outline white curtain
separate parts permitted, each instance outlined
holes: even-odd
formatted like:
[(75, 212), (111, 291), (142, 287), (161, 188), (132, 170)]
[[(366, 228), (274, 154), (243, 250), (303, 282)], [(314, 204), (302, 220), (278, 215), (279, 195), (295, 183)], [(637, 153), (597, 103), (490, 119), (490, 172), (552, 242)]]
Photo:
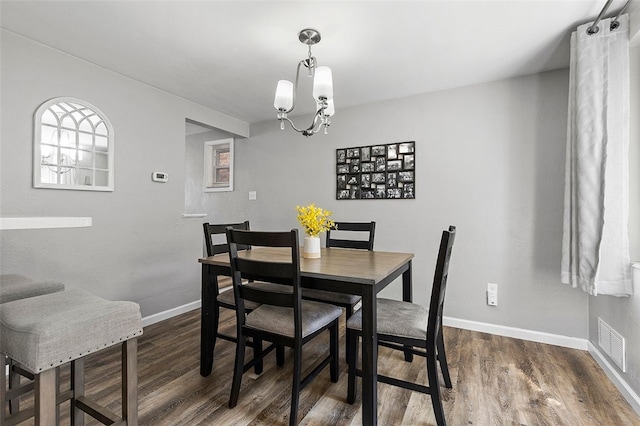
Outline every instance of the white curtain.
[(591, 24), (580, 25), (571, 36), (571, 57), (565, 183), (565, 193), (561, 280), (594, 295), (602, 294), (620, 296), (627, 296), (633, 293), (629, 252), (628, 225), (628, 156), (629, 134), (629, 66), (628, 15), (622, 15), (617, 29), (610, 30), (610, 19), (601, 20), (597, 34), (589, 35), (587, 31)]

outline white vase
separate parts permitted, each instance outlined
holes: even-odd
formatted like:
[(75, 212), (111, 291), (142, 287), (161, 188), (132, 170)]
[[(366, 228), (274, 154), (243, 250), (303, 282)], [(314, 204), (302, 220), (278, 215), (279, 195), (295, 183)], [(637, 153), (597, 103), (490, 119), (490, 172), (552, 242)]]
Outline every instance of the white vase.
[(321, 257), (320, 242), (320, 238), (317, 236), (308, 236), (304, 238), (304, 243), (302, 255), (304, 258), (313, 259)]

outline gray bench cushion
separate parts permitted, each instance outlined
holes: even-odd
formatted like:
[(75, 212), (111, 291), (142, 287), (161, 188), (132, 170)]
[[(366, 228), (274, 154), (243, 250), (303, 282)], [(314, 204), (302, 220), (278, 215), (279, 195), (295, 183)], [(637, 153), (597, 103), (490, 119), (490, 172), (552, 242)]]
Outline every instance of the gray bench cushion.
[[(413, 303), (381, 298), (377, 298), (377, 333), (382, 334), (419, 339), (426, 339), (428, 316), (428, 311), (421, 306)], [(347, 320), (347, 328), (362, 331), (362, 313), (360, 309)]]
[(0, 276), (0, 304), (16, 300), (47, 294), (64, 291), (64, 284), (56, 282), (35, 282), (31, 279), (23, 275), (17, 274), (4, 274)]
[(16, 361), (34, 374), (58, 366), (142, 334), (141, 314), (138, 303), (123, 301), (109, 301), (80, 290), (67, 291), (13, 301), (0, 305), (0, 352)]

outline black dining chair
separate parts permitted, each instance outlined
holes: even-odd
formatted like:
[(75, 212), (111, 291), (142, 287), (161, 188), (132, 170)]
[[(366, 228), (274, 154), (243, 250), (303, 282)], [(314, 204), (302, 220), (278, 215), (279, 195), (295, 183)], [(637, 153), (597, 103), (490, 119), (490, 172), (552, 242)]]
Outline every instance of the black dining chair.
[[(358, 249), (373, 250), (374, 246), (375, 230), (376, 221), (372, 221), (370, 222), (335, 222), (336, 227), (333, 230), (329, 229), (326, 235), (326, 248), (333, 247)], [(361, 234), (366, 237), (363, 239), (350, 239), (344, 238), (345, 233), (353, 233), (355, 232), (363, 233)]]
[[(369, 250), (373, 250), (375, 234), (375, 221), (369, 222), (335, 222), (336, 229), (327, 231), (326, 238), (326, 248), (345, 248)], [(352, 315), (355, 307), (361, 300), (361, 296), (338, 293), (329, 291), (305, 288), (302, 292), (303, 299), (311, 300), (333, 304), (345, 308), (347, 320)], [(345, 239), (343, 233), (353, 236), (357, 233), (361, 234), (366, 238), (360, 239)]]
[[(273, 342), (276, 346), (277, 364), (284, 365), (284, 346), (293, 348), (293, 377), (289, 425), (297, 424), (299, 393), (325, 366), (330, 365), (331, 382), (337, 382), (339, 374), (338, 321), (342, 311), (338, 306), (301, 299), (301, 283), (298, 233), (296, 229), (283, 232), (263, 232), (238, 230), (228, 227), (227, 237), (234, 292), (236, 300), (237, 341), (233, 380), (229, 404), (230, 409), (235, 407), (238, 401), (243, 372), (247, 371), (264, 353), (254, 353), (254, 359), (245, 364), (244, 360), (246, 338), (251, 337), (256, 340)], [(324, 332), (329, 329), (329, 353), (305, 378), (301, 379), (303, 345)], [(238, 252), (241, 246), (279, 247), (284, 249), (283, 255), (277, 259), (254, 259)], [(242, 284), (243, 277), (287, 286), (287, 290), (270, 291), (264, 288), (254, 287)], [(248, 303), (254, 303), (259, 305), (250, 312), (245, 308)]]
[[(327, 230), (326, 239), (326, 248), (343, 248), (367, 250), (372, 251), (374, 246), (375, 230), (376, 221), (369, 222), (335, 222), (335, 230)], [(361, 300), (360, 296), (322, 290), (303, 288), (302, 293), (303, 299), (328, 303), (345, 308), (347, 319), (351, 317), (354, 311), (356, 306)], [(345, 352), (347, 361), (349, 360), (349, 348), (348, 345)], [(361, 235), (362, 238), (351, 239), (357, 235)]]
[[(420, 305), (414, 303), (381, 298), (377, 298), (377, 336), (379, 345), (425, 357), (427, 366), (428, 386), (379, 374), (377, 381), (430, 395), (436, 420), (438, 426), (446, 425), (438, 378), (437, 363), (439, 363), (447, 387), (451, 387), (442, 334), (442, 317), (451, 253), (457, 229), (451, 225), (447, 231), (443, 231), (435, 270), (430, 303), (428, 311)], [(361, 370), (357, 369), (358, 339), (362, 332), (362, 318), (360, 310), (347, 321), (348, 345), (350, 352), (348, 386), (348, 403), (354, 403), (356, 391), (356, 375), (362, 376)]]
[[(251, 228), (248, 220), (240, 223), (218, 224), (214, 224), (204, 223), (203, 226), (207, 256), (213, 256), (219, 254), (228, 252), (228, 245), (226, 239), (226, 228), (231, 227), (235, 229), (248, 230)], [(235, 343), (237, 342), (236, 337), (220, 333), (218, 329), (219, 325), (220, 312), (220, 308), (224, 308), (232, 310), (236, 309), (234, 294), (232, 287), (224, 291), (220, 291), (219, 278), (216, 276), (215, 285), (216, 296), (214, 300), (213, 313), (213, 336), (212, 349), (215, 354), (215, 345), (218, 338)], [(244, 284), (259, 287), (266, 287), (270, 289), (277, 289), (281, 287), (277, 284), (247, 281)], [(252, 341), (247, 344), (259, 352), (262, 352), (262, 343), (259, 341)], [(263, 369), (262, 362), (257, 362), (254, 368), (255, 374), (261, 374)], [(245, 310), (250, 311), (256, 308), (259, 304), (251, 302), (245, 304)], [(239, 246), (237, 250), (250, 250), (251, 246)], [(269, 351), (273, 348), (269, 348), (265, 351)]]

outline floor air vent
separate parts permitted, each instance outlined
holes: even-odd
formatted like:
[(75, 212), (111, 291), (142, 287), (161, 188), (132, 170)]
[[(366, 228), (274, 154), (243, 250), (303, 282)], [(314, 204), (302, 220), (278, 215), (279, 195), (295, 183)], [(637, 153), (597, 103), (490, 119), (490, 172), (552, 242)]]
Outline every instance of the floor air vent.
[(598, 337), (599, 345), (605, 352), (623, 372), (626, 372), (625, 339), (600, 317), (598, 319)]

